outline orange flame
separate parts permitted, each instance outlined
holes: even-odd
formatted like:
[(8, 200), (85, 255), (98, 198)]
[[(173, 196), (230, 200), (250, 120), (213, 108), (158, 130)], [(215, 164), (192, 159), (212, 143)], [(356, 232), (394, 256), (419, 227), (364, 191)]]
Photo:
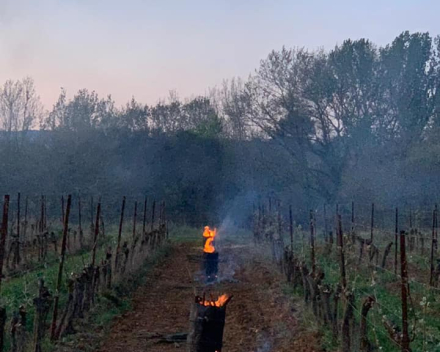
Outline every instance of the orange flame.
[(209, 253), (213, 253), (215, 252), (215, 248), (213, 243), (216, 235), (216, 229), (215, 227), (212, 231), (209, 227), (210, 226), (205, 226), (203, 236), (206, 240), (204, 246), (204, 252)]
[(229, 300), (230, 296), (226, 294), (222, 294), (216, 301), (203, 300), (203, 298), (199, 303), (204, 306), (221, 307), (225, 305)]

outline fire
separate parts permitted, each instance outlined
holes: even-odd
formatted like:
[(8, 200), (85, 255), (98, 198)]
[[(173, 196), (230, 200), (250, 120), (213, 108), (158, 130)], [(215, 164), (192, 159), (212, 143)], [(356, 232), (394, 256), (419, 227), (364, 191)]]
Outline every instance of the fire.
[(213, 244), (216, 234), (217, 231), (215, 227), (212, 231), (209, 227), (210, 226), (205, 226), (203, 236), (206, 240), (204, 246), (204, 252), (209, 253), (214, 253), (215, 251), (214, 242)]
[(201, 299), (202, 300), (198, 303), (205, 306), (219, 307), (222, 307), (227, 304), (232, 296), (226, 295), (228, 294), (223, 294), (215, 301), (211, 300), (207, 300)]

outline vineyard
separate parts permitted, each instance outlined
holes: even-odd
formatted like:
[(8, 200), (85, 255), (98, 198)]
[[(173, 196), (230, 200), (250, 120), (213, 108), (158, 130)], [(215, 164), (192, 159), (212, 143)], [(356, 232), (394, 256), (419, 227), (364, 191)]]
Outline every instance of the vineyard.
[[(197, 267), (192, 264), (179, 265), (178, 260), (202, 261), (200, 246), (184, 248), (186, 252), (176, 253), (176, 268), (166, 272), (178, 281), (189, 276), (192, 287), (204, 292), (211, 284), (239, 294), (238, 300), (248, 288), (237, 283), (234, 275), (224, 274), (231, 264), (221, 264), (231, 260), (230, 253), (241, 247), (241, 252), (234, 255), (234, 261), (246, 262), (253, 247), (257, 250), (252, 257), (259, 264), (269, 252), (273, 267), (280, 272), (271, 274), (276, 282), (278, 275), (284, 276), (287, 295), (301, 297), (315, 319), (322, 349), (332, 351), (440, 351), (439, 319), (440, 261), (438, 257), (438, 206), (431, 209), (388, 209), (375, 205), (337, 204), (310, 211), (308, 225), (294, 220), (297, 210), (290, 207), (287, 213), (280, 203), (272, 199), (255, 207), (252, 218), (253, 243), (244, 231), (239, 237), (233, 235), (220, 249), (222, 261), (206, 271), (216, 275), (219, 264), (219, 278), (209, 278), (206, 284), (197, 283)], [(168, 237), (165, 202), (154, 202), (149, 206), (146, 198), (141, 205), (135, 200), (129, 206), (125, 196), (120, 203), (96, 201), (91, 197), (85, 201), (78, 197), (22, 197), (19, 193), (15, 199), (5, 195), (3, 205), (0, 250), (1, 296), (0, 323), (0, 351), (51, 351), (58, 342), (78, 333), (79, 323), (90, 317), (98, 306), (116, 307), (121, 304), (120, 297), (127, 293), (127, 283), (146, 263), (160, 255)], [(184, 327), (192, 291), (180, 290), (179, 318)], [(212, 244), (216, 233), (206, 229), (205, 257), (214, 256), (218, 260), (219, 254)], [(185, 230), (176, 240), (185, 243), (199, 243), (194, 237), (185, 238), (191, 230)], [(168, 279), (153, 278), (159, 294), (169, 290), (162, 287)], [(226, 331), (229, 346), (242, 346), (233, 333)], [(157, 325), (157, 320), (146, 319), (142, 324)], [(142, 293), (141, 301), (151, 293)], [(224, 235), (229, 230), (219, 229)], [(106, 222), (105, 218), (118, 220)]]
[(343, 351), (411, 351), (440, 351), (439, 318), (439, 291), (440, 263), (437, 244), (438, 232), (438, 211), (436, 206), (430, 210), (392, 209), (381, 209), (374, 205), (339, 204), (333, 207), (325, 206), (318, 210), (311, 210), (308, 229), (295, 224), (292, 214), (292, 207), (286, 217), (281, 208), (269, 202), (254, 208), (254, 239), (257, 244), (270, 243), (273, 260), (283, 272), (292, 292), (301, 295), (319, 323), (319, 328), (323, 335), (323, 343), (329, 351), (339, 348)]
[[(127, 284), (146, 262), (159, 254), (167, 236), (165, 202), (157, 203), (153, 201), (149, 208), (146, 197), (141, 208), (135, 200), (129, 210), (125, 196), (118, 210), (113, 203), (107, 206), (99, 199), (95, 204), (92, 197), (88, 203), (69, 195), (65, 198), (45, 197), (46, 196), (22, 198), (20, 194), (13, 201), (9, 195), (4, 196), (1, 229), (0, 254), (1, 305), (0, 310), (0, 351), (49, 351), (58, 340), (77, 332), (78, 322), (92, 315), (96, 306), (108, 304), (108, 308), (120, 306), (120, 297), (127, 293)], [(119, 215), (118, 224), (105, 224), (105, 212), (116, 218), (115, 213)]]

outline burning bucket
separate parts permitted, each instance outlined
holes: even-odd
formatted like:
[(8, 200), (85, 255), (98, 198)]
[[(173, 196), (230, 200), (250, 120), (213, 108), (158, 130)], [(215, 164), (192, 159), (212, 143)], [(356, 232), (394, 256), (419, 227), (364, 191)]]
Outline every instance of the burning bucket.
[(188, 342), (189, 352), (221, 352), (222, 348), (223, 333), (224, 329), (226, 312), (226, 306), (233, 296), (223, 295), (216, 300), (207, 300), (203, 297), (197, 296), (195, 298), (195, 302), (192, 307), (190, 321), (191, 325), (188, 337)]

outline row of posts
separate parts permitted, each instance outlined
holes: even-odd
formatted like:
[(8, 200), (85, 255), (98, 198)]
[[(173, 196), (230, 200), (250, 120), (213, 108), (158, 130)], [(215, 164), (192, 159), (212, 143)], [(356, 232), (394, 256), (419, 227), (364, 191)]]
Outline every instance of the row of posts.
[[(406, 239), (410, 236), (410, 249), (414, 248), (413, 242), (418, 234), (412, 227), (412, 215), (410, 215), (410, 222), (411, 230), (409, 234), (404, 231), (399, 231), (399, 209), (395, 208), (394, 251), (394, 271), (397, 276), (398, 270), (398, 254), (400, 251), (400, 272), (401, 294), (401, 307), (402, 313), (401, 317), (402, 329), (400, 334), (396, 334), (393, 328), (394, 333), (389, 335), (394, 339), (394, 342), (400, 346), (402, 351), (410, 351), (410, 341), (408, 327), (408, 301), (409, 297), (407, 257), (406, 255), (407, 243)], [(337, 244), (339, 260), (340, 274), (340, 283), (342, 291), (348, 293), (345, 263), (344, 235), (342, 229), (342, 221), (338, 205), (336, 208), (336, 222)], [(437, 212), (437, 206), (435, 206), (432, 215), (431, 253), (430, 254), (431, 271), (430, 276), (430, 286), (435, 286), (438, 280), (434, 280), (440, 273), (434, 266), (434, 257), (437, 250), (437, 231), (438, 227)], [(315, 246), (316, 230), (314, 211), (310, 210), (310, 250), (311, 268), (310, 277), (317, 277)], [(292, 206), (289, 206), (289, 215), (290, 253), (285, 254), (284, 258), (293, 258), (294, 238), (293, 215)], [(350, 333), (348, 325), (344, 319), (343, 326), (343, 351), (347, 352), (351, 351), (350, 340)], [(371, 209), (371, 217), (370, 238), (361, 244), (367, 243), (369, 246), (373, 246), (375, 231), (374, 217), (375, 213), (375, 207), (373, 202)], [(366, 313), (371, 307), (373, 302), (370, 296), (363, 305), (363, 310), (366, 309), (365, 316), (362, 314), (361, 329), (366, 330)], [(257, 224), (264, 223), (264, 206), (259, 205), (258, 210)], [(351, 208), (351, 236), (354, 236), (355, 230), (354, 201)], [(328, 231), (326, 217), (326, 207), (324, 207), (324, 220), (325, 234), (326, 241), (332, 241), (332, 235), (327, 238)], [(384, 266), (393, 241), (385, 249), (382, 266)], [(254, 229), (254, 234), (259, 238), (262, 234)], [(350, 305), (350, 301), (347, 301), (347, 309)], [(269, 202), (269, 209), (271, 209), (271, 202)], [(281, 230), (281, 223), (278, 224)]]
[[(94, 294), (98, 291), (101, 281), (106, 289), (110, 289), (112, 279), (111, 246), (107, 251), (101, 265), (97, 265), (96, 260), (100, 230), (100, 225), (103, 226), (101, 210), (101, 201), (99, 200), (96, 210), (96, 216), (93, 231), (93, 237), (91, 259), (90, 265), (86, 266), (80, 276), (68, 278), (68, 302), (60, 316), (59, 307), (60, 291), (62, 286), (69, 228), (69, 221), (72, 205), (72, 196), (68, 195), (66, 205), (62, 197), (62, 214), (63, 226), (59, 265), (54, 297), (51, 295), (43, 280), (39, 280), (38, 296), (34, 300), (35, 311), (33, 350), (37, 352), (41, 352), (41, 343), (46, 331), (46, 323), (50, 310), (53, 304), (53, 313), (50, 328), (50, 337), (53, 342), (65, 333), (73, 333), (73, 319), (83, 315), (94, 301)], [(114, 267), (116, 272), (123, 273), (128, 262), (129, 253), (133, 262), (136, 246), (140, 239), (136, 232), (137, 212), (137, 201), (134, 207), (133, 231), (131, 240), (132, 244), (130, 249), (126, 241), (121, 246), (126, 198), (123, 196)], [(161, 245), (167, 236), (167, 231), (164, 202), (160, 205), (159, 228), (154, 228), (156, 202), (153, 201), (150, 232), (146, 231), (147, 199), (144, 200), (144, 217), (143, 222), (141, 248), (146, 246), (153, 251)], [(14, 313), (11, 323), (11, 350), (15, 352), (24, 351), (24, 344), (26, 332), (26, 311), (23, 305), (17, 314)], [(5, 195), (4, 200), (2, 220), (0, 231), (0, 290), (3, 276), (3, 265), (5, 257), (9, 215), (10, 195)], [(6, 321), (6, 311), (5, 307), (0, 307), (0, 352), (4, 349), (4, 332)], [(43, 200), (41, 219), (47, 218)], [(45, 230), (43, 219), (40, 230)], [(79, 205), (79, 220), (81, 217), (81, 205)], [(19, 204), (20, 196), (18, 196), (18, 209), (20, 208)], [(121, 263), (121, 256), (126, 258)], [(20, 217), (19, 209), (16, 216)], [(102, 275), (104, 280), (100, 281)], [(79, 225), (81, 228), (81, 219)]]

